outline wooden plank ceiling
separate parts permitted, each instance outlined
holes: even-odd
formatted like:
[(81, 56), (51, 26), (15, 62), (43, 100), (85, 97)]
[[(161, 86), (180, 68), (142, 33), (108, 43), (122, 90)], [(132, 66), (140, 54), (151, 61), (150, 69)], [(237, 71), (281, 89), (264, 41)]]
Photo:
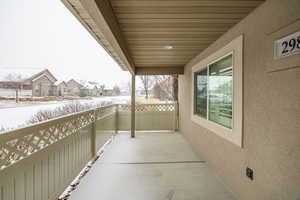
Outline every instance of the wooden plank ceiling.
[[(213, 42), (230, 28), (237, 23), (264, 1), (262, 0), (110, 0), (114, 12), (134, 63), (135, 67), (182, 67), (192, 58), (206, 48)], [(169, 45), (173, 49), (167, 49)]]

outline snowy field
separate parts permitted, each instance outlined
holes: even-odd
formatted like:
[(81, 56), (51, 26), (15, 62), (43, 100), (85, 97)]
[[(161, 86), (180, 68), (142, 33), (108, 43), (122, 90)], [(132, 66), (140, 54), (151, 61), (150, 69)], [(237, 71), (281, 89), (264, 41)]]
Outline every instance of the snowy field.
[(69, 101), (65, 101), (56, 103), (44, 104), (32, 105), (10, 108), (4, 108), (0, 109), (0, 128), (15, 128), (20, 126), (24, 126), (24, 125), (33, 115), (42, 110), (51, 110), (73, 102), (79, 102), (83, 104), (94, 104), (96, 105), (102, 103), (125, 103), (129, 101), (130, 100), (130, 96), (119, 96), (117, 97), (100, 97), (94, 98), (91, 100), (83, 100)]

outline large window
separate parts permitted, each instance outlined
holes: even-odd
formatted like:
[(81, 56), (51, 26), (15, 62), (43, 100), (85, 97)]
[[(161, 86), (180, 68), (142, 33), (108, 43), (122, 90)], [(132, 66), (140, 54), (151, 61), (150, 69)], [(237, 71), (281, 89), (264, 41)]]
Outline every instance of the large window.
[(196, 114), (202, 117), (207, 118), (207, 83), (208, 85), (207, 75), (208, 71), (206, 67), (205, 69), (195, 73), (195, 95), (196, 100), (195, 103), (195, 108), (194, 110), (195, 114)]
[(242, 83), (243, 85), (242, 78), (243, 77), (242, 70), (242, 47), (243, 37), (240, 36), (225, 46), (206, 58), (202, 60), (192, 68), (193, 78), (193, 88), (192, 95), (193, 93), (192, 115), (191, 119), (196, 123), (227, 139), (242, 147)]
[(195, 73), (195, 108), (194, 110), (196, 114), (209, 120), (228, 128), (232, 129), (232, 99), (233, 79), (232, 75), (233, 69), (232, 63), (233, 56), (231, 54), (223, 58), (210, 64), (205, 68), (200, 71)]

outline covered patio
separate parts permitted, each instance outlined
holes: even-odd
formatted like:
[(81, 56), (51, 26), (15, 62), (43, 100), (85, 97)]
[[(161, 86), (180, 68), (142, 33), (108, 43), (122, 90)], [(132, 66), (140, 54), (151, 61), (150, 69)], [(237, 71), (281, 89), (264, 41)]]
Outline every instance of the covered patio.
[[(286, 200), (299, 199), (300, 195), (300, 139), (299, 135), (300, 91), (299, 77), (300, 49), (300, 0), (117, 0), (61, 0), (64, 4), (98, 42), (123, 69), (131, 73), (131, 105), (123, 104), (111, 105), (73, 114), (4, 133), (0, 135), (0, 200), (50, 200), (57, 199), (88, 162), (95, 158), (97, 153), (110, 138), (114, 138), (101, 157), (71, 195), (71, 200), (92, 199), (114, 200), (118, 199), (217, 200), (235, 199), (248, 200)], [(135, 96), (135, 80), (137, 75), (178, 75), (178, 103), (136, 105)]]
[(198, 199), (229, 200), (235, 199), (231, 193), (209, 168), (204, 160), (194, 153), (190, 146), (180, 134), (175, 132), (136, 132), (136, 139), (130, 139), (130, 134), (127, 132), (122, 132), (115, 136), (111, 144), (106, 147), (103, 154), (87, 174), (81, 181), (77, 189), (71, 193), (70, 200), (80, 200), (84, 199), (95, 200), (101, 199), (102, 200), (120, 199), (129, 200), (172, 200), (194, 200)]

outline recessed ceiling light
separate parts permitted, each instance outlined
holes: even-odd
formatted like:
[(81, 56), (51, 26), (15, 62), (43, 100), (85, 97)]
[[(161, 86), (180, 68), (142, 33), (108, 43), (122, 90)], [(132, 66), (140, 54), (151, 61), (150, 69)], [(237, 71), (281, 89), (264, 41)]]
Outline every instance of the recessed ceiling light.
[(163, 47), (165, 48), (163, 49), (171, 50), (169, 49), (173, 49), (173, 46), (169, 45), (167, 45)]

